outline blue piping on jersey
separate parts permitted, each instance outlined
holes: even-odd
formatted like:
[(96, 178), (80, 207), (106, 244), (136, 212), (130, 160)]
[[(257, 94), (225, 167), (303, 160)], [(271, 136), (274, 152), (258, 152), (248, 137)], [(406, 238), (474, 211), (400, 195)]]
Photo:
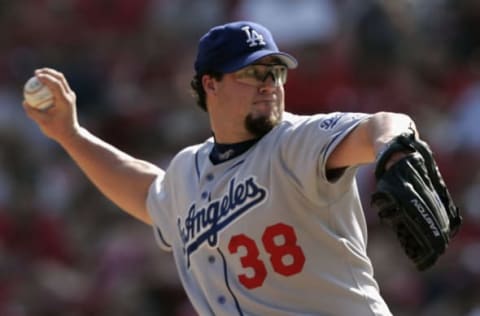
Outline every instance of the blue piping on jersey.
[(243, 312), (242, 311), (239, 303), (238, 300), (232, 290), (230, 286), (228, 281), (227, 266), (225, 257), (223, 253), (220, 249), (221, 248), (217, 248), (217, 250), (221, 257), (223, 262), (224, 278), (226, 286), (233, 299), (235, 303), (235, 305), (240, 316), (243, 316)]
[(236, 167), (244, 162), (245, 161), (244, 159), (236, 163), (227, 169), (226, 171), (228, 171), (235, 168)]
[(326, 149), (323, 154), (323, 160), (325, 160), (326, 156), (329, 152), (329, 148), (333, 145), (338, 137), (342, 135), (344, 131), (342, 131), (344, 130), (340, 131), (335, 135), (333, 137), (331, 141), (326, 145)]
[(200, 173), (198, 157), (198, 150), (195, 154), (195, 166), (197, 174), (198, 180), (199, 182), (200, 180)]
[(172, 246), (167, 242), (166, 241), (164, 238), (162, 233), (159, 227), (157, 226), (156, 225), (156, 230), (158, 234), (158, 236), (163, 244), (169, 248), (172, 248)]

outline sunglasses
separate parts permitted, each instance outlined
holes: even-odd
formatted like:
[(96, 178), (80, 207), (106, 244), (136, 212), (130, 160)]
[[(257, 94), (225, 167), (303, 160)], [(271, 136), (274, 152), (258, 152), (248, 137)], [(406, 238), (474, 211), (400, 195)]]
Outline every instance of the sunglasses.
[(267, 79), (271, 76), (274, 82), (275, 86), (280, 86), (285, 84), (287, 79), (287, 73), (288, 67), (282, 64), (252, 64), (248, 66), (237, 71), (233, 73), (236, 81), (242, 83), (252, 86), (259, 87), (264, 84)]

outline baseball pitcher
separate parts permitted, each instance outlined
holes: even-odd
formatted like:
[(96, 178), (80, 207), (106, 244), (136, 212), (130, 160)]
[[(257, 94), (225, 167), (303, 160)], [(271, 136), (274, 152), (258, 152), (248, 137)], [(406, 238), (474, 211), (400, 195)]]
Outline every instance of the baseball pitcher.
[(366, 163), (376, 163), (377, 190), (372, 195), (372, 204), (378, 209), (380, 217), (395, 231), (406, 253), (421, 271), (431, 266), (445, 250), (461, 223), (459, 212), (452, 200), (427, 144), (422, 141), (413, 121), (405, 114), (382, 112), (373, 114), (340, 112), (302, 116), (285, 112), (284, 87), (289, 69), (297, 68), (297, 59), (277, 48), (271, 33), (264, 27), (254, 22), (240, 21), (211, 28), (200, 40), (191, 85), (198, 105), (208, 114), (213, 135), (204, 142), (181, 150), (164, 170), (144, 161), (136, 159), (94, 136), (78, 123), (75, 107), (75, 95), (62, 73), (49, 68), (38, 69), (34, 75), (53, 92), (54, 106), (42, 111), (24, 104), (25, 110), (46, 135), (59, 143), (99, 189), (122, 209), (153, 227), (155, 237), (162, 248), (173, 254), (184, 289), (199, 315), (328, 315), (385, 316), (391, 314), (380, 292), (367, 251), (367, 227), (355, 179), (357, 168)]

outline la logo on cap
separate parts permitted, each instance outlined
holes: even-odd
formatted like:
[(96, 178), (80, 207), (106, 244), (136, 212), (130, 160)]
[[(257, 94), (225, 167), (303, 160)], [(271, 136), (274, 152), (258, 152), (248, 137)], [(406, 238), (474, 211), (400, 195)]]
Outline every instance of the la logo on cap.
[(200, 75), (209, 72), (230, 73), (245, 67), (266, 56), (275, 56), (290, 69), (297, 67), (297, 60), (292, 56), (279, 50), (270, 31), (266, 28), (258, 23), (247, 21), (237, 21), (221, 25), (215, 26), (202, 36), (199, 42), (196, 60), (194, 64), (195, 72)]
[(264, 40), (263, 35), (260, 34), (249, 26), (245, 26), (241, 28), (246, 34), (247, 38), (246, 43), (249, 44), (249, 47), (254, 47), (260, 45), (266, 45), (266, 43)]

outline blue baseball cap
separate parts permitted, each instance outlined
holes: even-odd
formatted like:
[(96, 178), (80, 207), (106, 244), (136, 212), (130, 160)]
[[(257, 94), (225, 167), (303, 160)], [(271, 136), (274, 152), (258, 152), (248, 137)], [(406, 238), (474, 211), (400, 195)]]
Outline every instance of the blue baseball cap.
[(257, 23), (246, 21), (238, 21), (214, 27), (207, 32), (199, 41), (197, 56), (194, 66), (197, 75), (210, 71), (225, 73), (233, 72), (249, 65), (257, 60), (267, 56), (276, 56), (289, 68), (296, 68), (298, 64), (297, 60), (289, 54), (280, 51), (275, 43), (271, 32), (263, 26)]

